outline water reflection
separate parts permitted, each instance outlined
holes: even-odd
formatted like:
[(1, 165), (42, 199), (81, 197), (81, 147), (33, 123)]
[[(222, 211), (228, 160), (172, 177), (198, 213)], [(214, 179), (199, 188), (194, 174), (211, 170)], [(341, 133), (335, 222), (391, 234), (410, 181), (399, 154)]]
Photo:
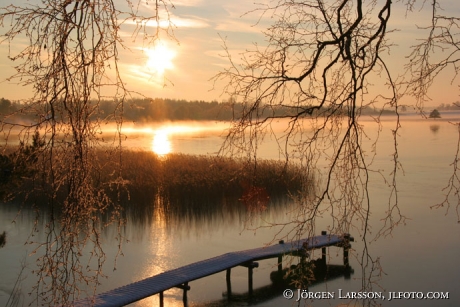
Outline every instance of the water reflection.
[[(239, 249), (246, 249), (254, 246), (233, 246), (234, 240), (226, 242), (223, 249), (215, 244), (215, 238), (210, 245), (206, 244), (207, 248), (194, 244), (202, 237), (208, 243), (210, 233), (220, 238), (234, 230), (239, 231), (247, 227), (246, 222), (252, 227), (258, 227), (265, 220), (274, 220), (280, 216), (284, 216), (287, 206), (280, 201), (269, 202), (267, 209), (256, 219), (243, 204), (236, 202), (215, 203), (204, 206), (201, 211), (194, 207), (186, 209), (185, 206), (171, 202), (165, 204), (157, 199), (148, 204), (133, 204), (125, 209), (126, 225), (121, 229), (123, 238), (127, 241), (123, 244), (124, 256), (118, 259), (115, 272), (111, 272), (113, 262), (109, 260), (104, 266), (104, 271), (110, 274), (110, 278), (105, 281), (99, 292), (104, 292), (129, 283), (147, 278), (192, 262), (202, 260), (218, 254)], [(0, 281), (0, 306), (7, 301), (18, 274), (17, 262), (24, 254), (23, 246), (31, 232), (31, 226), (36, 222), (33, 208), (23, 208), (20, 215), (22, 233), (6, 228), (11, 235), (11, 241), (2, 249), (5, 253), (0, 255), (0, 261), (7, 264), (6, 276), (5, 280)], [(103, 231), (104, 250), (111, 260), (118, 251), (117, 225), (111, 225)], [(212, 279), (202, 279), (206, 283), (212, 282), (211, 286), (202, 287), (193, 285), (192, 297), (200, 293), (200, 289), (216, 288), (211, 291), (221, 297), (221, 292), (225, 287), (225, 283), (218, 282), (225, 275), (219, 274)], [(183, 290), (173, 287), (164, 293), (165, 306), (183, 306), (182, 300)], [(35, 280), (27, 270), (27, 281), (18, 292), (25, 306), (30, 302), (30, 298), (26, 295), (34, 284)], [(11, 220), (16, 213), (10, 206), (1, 204), (0, 209), (0, 225), (6, 225), (6, 221)], [(159, 295), (155, 295), (136, 303), (136, 306), (159, 306)], [(268, 278), (267, 274), (261, 273), (257, 278)], [(239, 276), (235, 274), (234, 283), (238, 285)], [(41, 229), (46, 221), (38, 221)], [(247, 280), (243, 278), (243, 285)], [(206, 297), (210, 294), (204, 292)], [(32, 268), (32, 259), (30, 263)]]
[[(157, 275), (173, 268), (174, 268), (177, 256), (177, 251), (175, 250), (174, 241), (170, 240), (168, 231), (167, 218), (164, 207), (160, 206), (156, 206), (153, 210), (153, 220), (149, 226), (148, 224), (149, 243), (146, 247), (149, 255), (150, 261), (148, 261), (141, 272), (138, 276), (134, 276), (133, 280), (140, 280)], [(164, 292), (164, 302), (166, 306), (183, 306), (183, 305), (180, 299), (182, 294), (180, 289), (174, 288)], [(159, 295), (154, 295), (140, 301), (136, 304), (141, 307), (156, 306), (159, 302)], [(142, 225), (138, 225), (143, 229)]]
[(430, 124), (430, 129), (433, 134), (437, 134), (437, 133), (439, 130), (440, 126), (437, 124), (432, 124), (431, 126)]
[[(171, 153), (204, 154), (214, 153), (218, 151), (222, 140), (222, 136), (229, 127), (229, 123), (225, 122), (203, 121), (199, 122), (187, 121), (182, 121), (178, 122), (172, 122), (152, 123), (144, 125), (140, 124), (124, 124), (121, 131), (124, 138), (123, 144), (132, 149), (138, 149), (151, 151), (159, 155), (167, 155)], [(112, 146), (118, 139), (118, 129), (108, 124), (103, 130), (103, 142), (108, 146)]]
[(152, 143), (152, 151), (161, 156), (168, 155), (171, 151), (171, 143), (168, 136), (168, 132), (165, 130), (157, 130), (154, 135)]
[[(192, 199), (189, 194), (182, 197), (166, 199), (152, 193), (148, 193), (152, 199), (157, 198), (154, 204), (138, 203), (124, 208), (125, 216), (128, 222), (130, 241), (142, 242), (148, 237), (155, 238), (155, 242), (151, 242), (156, 249), (160, 248), (159, 242), (166, 242), (168, 236), (173, 235), (177, 238), (183, 239), (190, 237), (199, 238), (222, 228), (234, 228), (241, 229), (256, 228), (267, 221), (274, 221), (286, 218), (286, 212), (293, 210), (292, 206), (294, 205), (289, 197), (274, 197), (267, 201), (265, 210), (255, 212), (252, 207), (248, 207), (240, 199), (227, 197), (219, 200), (215, 198), (207, 201), (203, 199)], [(167, 255), (172, 251), (161, 253), (158, 249), (156, 253)]]
[[(233, 199), (223, 198), (212, 188), (205, 191), (190, 187), (188, 195), (186, 186), (167, 190), (166, 198), (159, 205), (159, 191), (141, 185), (130, 197), (125, 209), (127, 223), (124, 236), (131, 242), (125, 245), (125, 256), (119, 259), (116, 272), (103, 282), (102, 290), (109, 290), (157, 273), (228, 252), (252, 248), (268, 242), (276, 237), (276, 229), (268, 228), (254, 232), (243, 232), (243, 228), (256, 228), (266, 221), (295, 221), (296, 217), (288, 216), (286, 212), (297, 212), (295, 205), (275, 201), (272, 196), (266, 210), (255, 216), (250, 211), (251, 206), (245, 206), (241, 200), (245, 200), (243, 187), (236, 193), (232, 192)], [(372, 244), (373, 255), (382, 257), (382, 264), (386, 273), (379, 283), (390, 291), (432, 291), (436, 289), (454, 292), (459, 282), (459, 269), (454, 265), (460, 255), (460, 245), (457, 226), (455, 217), (430, 209), (431, 205), (438, 202), (443, 196), (443, 188), (452, 171), (450, 163), (457, 144), (458, 132), (451, 124), (442, 121), (428, 131), (426, 121), (405, 121), (401, 130), (400, 156), (404, 166), (405, 176), (400, 177), (401, 181), (399, 200), (406, 214), (413, 219), (405, 226), (394, 230), (394, 235)], [(0, 251), (0, 263), (4, 263), (0, 288), (0, 306), (4, 306), (19, 271), (18, 261), (24, 254), (24, 244), (30, 234), (30, 228), (35, 222), (35, 210), (23, 208), (16, 224), (11, 224), (19, 209), (5, 204), (0, 209), (0, 232), (7, 230), (8, 242)], [(222, 300), (222, 293), (225, 289), (225, 272), (195, 281), (189, 294), (194, 306), (229, 306), (225, 300), (219, 305), (205, 302)], [(371, 224), (378, 226), (388, 200), (385, 184), (372, 177), (370, 182), (373, 213)], [(142, 130), (133, 130), (129, 136), (127, 146), (154, 150), (152, 136), (157, 135), (156, 128)], [(375, 162), (375, 168), (383, 168), (392, 161), (387, 158), (393, 151), (391, 129), (384, 129), (381, 135), (379, 157)], [(172, 151), (181, 152), (181, 148), (200, 153), (205, 152), (201, 148), (202, 140), (194, 136), (180, 137), (183, 145), (174, 143), (173, 132), (168, 132), (165, 137), (173, 142)], [(357, 277), (345, 282), (342, 278), (316, 287), (315, 291), (336, 291), (340, 289), (358, 290), (361, 285), (361, 278)], [(277, 264), (268, 260), (263, 262), (255, 275), (255, 288), (269, 284), (268, 275)], [(231, 273), (235, 292), (244, 292), (247, 288), (247, 271), (242, 268)], [(182, 306), (182, 290), (172, 289), (165, 292), (166, 306)], [(117, 246), (116, 230), (104, 232), (104, 250), (111, 253), (111, 246)], [(285, 306), (287, 301), (280, 296), (272, 301), (259, 303), (259, 306)], [(135, 306), (158, 306), (159, 299), (157, 295), (147, 300), (139, 302)], [(33, 282), (29, 278), (24, 280), (23, 289), (25, 300)], [(315, 306), (335, 306), (342, 301), (315, 301)], [(433, 302), (413, 300), (404, 303), (413, 306), (428, 306)], [(452, 297), (450, 301), (445, 301), (443, 306), (458, 305), (459, 297)], [(218, 148), (221, 140), (214, 135), (207, 138)], [(262, 153), (270, 157), (277, 148), (275, 144)], [(363, 242), (356, 242), (353, 246), (358, 255), (363, 246)], [(269, 287), (269, 293), (282, 294), (283, 286), (279, 291)], [(322, 220), (318, 230), (326, 229), (327, 221)], [(427, 134), (438, 132), (437, 138), (427, 138)], [(159, 164), (152, 163), (149, 167), (153, 170), (159, 168)], [(106, 272), (110, 271), (112, 262), (107, 261)], [(331, 250), (330, 257), (342, 256)], [(193, 194), (202, 197), (195, 201), (191, 198)], [(136, 173), (139, 183), (146, 181)], [(177, 168), (179, 159), (170, 164)], [(166, 167), (164, 174), (171, 174), (171, 170)], [(191, 164), (183, 163), (185, 170)], [(271, 193), (275, 186), (266, 189)], [(163, 173), (153, 179), (162, 178)], [(139, 164), (146, 169), (147, 164)], [(47, 221), (37, 222), (41, 225)]]

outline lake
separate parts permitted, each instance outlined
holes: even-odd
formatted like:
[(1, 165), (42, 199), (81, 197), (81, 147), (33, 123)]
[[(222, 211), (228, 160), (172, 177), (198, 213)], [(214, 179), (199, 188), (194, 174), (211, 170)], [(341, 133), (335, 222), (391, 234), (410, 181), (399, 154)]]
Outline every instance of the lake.
[[(446, 208), (430, 209), (444, 199), (444, 189), (453, 171), (452, 163), (457, 149), (458, 127), (448, 121), (460, 121), (460, 114), (452, 113), (440, 120), (422, 119), (412, 115), (402, 116), (398, 152), (404, 171), (398, 178), (399, 204), (402, 214), (408, 218), (405, 224), (394, 229), (391, 235), (368, 244), (371, 257), (380, 260), (381, 274), (375, 277), (374, 291), (382, 291), (388, 299), (390, 292), (449, 292), (449, 300), (407, 299), (381, 300), (382, 306), (460, 306), (458, 287), (460, 283), (460, 227), (455, 210), (455, 198), (451, 199), (453, 206), (446, 215)], [(271, 207), (258, 215), (242, 210), (223, 210), (207, 214), (180, 216), (169, 220), (159, 208), (140, 218), (130, 217), (122, 232), (130, 242), (124, 244), (122, 256), (118, 257), (116, 271), (112, 271), (117, 248), (114, 229), (108, 229), (103, 236), (105, 250), (108, 256), (105, 266), (107, 276), (98, 291), (105, 291), (184, 265), (226, 253), (277, 243), (277, 227), (264, 228), (271, 222), (288, 221), (293, 218), (290, 212), (294, 205), (290, 203)], [(126, 136), (125, 147), (143, 150), (153, 150), (166, 158), (169, 151), (191, 154), (214, 154), (218, 152), (223, 141), (222, 133), (228, 127), (226, 123), (204, 122), (185, 122), (146, 126), (126, 126), (124, 132)], [(33, 258), (26, 257), (33, 247), (25, 245), (35, 219), (35, 212), (23, 208), (19, 214), (17, 207), (0, 204), (0, 232), (7, 231), (7, 243), (0, 251), (0, 306), (6, 305), (23, 263), (27, 265), (19, 282), (21, 291), (16, 297), (19, 306), (27, 305), (30, 300), (27, 294), (34, 280), (30, 271), (33, 266)], [(358, 233), (350, 233), (355, 237), (350, 262), (354, 272), (349, 279), (342, 277), (309, 288), (312, 292), (335, 292), (335, 299), (300, 300), (302, 304), (314, 306), (335, 306), (349, 302), (338, 297), (339, 292), (360, 290), (362, 271), (356, 259), (361, 256), (364, 245)], [(189, 306), (246, 306), (245, 301), (227, 302), (224, 296), (226, 289), (225, 273), (223, 272), (190, 283), (191, 289), (188, 293)], [(382, 225), (390, 190), (379, 176), (370, 176), (370, 196), (373, 209), (370, 222), (375, 233)], [(385, 117), (373, 166), (388, 173), (391, 166), (393, 117)], [(271, 284), (269, 272), (277, 270), (276, 259), (259, 261), (260, 266), (254, 270), (254, 290), (263, 289)], [(260, 291), (253, 306), (292, 306), (296, 300), (286, 300), (280, 291)], [(232, 269), (232, 289), (234, 293), (247, 293), (247, 268)], [(267, 138), (258, 151), (261, 158), (280, 159), (274, 139)], [(171, 289), (165, 293), (165, 306), (182, 306), (182, 289)], [(340, 264), (342, 254), (339, 248), (329, 248), (330, 262)], [(157, 295), (132, 305), (139, 306), (159, 306), (159, 299)], [(371, 118), (362, 122), (372, 138), (375, 128)], [(326, 219), (316, 226), (318, 233), (329, 225)], [(281, 121), (277, 125), (281, 127), (286, 123)]]

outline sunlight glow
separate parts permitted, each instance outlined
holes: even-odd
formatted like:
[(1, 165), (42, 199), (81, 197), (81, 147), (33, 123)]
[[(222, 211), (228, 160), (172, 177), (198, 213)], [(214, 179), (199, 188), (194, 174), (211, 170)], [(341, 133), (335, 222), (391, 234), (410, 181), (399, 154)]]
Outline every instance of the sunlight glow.
[(169, 70), (174, 68), (172, 60), (176, 57), (176, 52), (163, 44), (158, 44), (155, 48), (151, 49), (144, 49), (148, 57), (147, 61), (146, 66), (149, 70), (160, 75), (164, 74), (165, 70)]
[[(177, 150), (174, 145), (179, 135), (189, 137), (191, 136), (198, 137), (204, 134), (208, 135), (211, 134), (219, 135), (224, 134), (230, 123), (224, 122), (219, 123), (212, 121), (195, 122), (191, 121), (184, 121), (182, 122), (160, 123), (153, 123), (150, 125), (145, 125), (131, 124), (127, 123), (123, 125), (121, 132), (134, 148), (140, 148), (151, 151), (161, 156), (165, 156)], [(113, 134), (118, 132), (117, 128), (111, 125), (104, 127), (104, 133), (109, 133)], [(109, 139), (108, 135), (104, 138)]]
[(152, 144), (152, 151), (161, 156), (169, 154), (171, 151), (171, 145), (170, 141), (168, 137), (168, 132), (165, 130), (157, 130), (157, 131), (154, 136)]

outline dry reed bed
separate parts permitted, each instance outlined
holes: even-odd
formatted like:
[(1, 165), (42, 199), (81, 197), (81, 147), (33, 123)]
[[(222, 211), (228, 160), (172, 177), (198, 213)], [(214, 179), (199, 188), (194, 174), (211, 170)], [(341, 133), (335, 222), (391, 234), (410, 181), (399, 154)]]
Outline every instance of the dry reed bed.
[(241, 159), (235, 159), (223, 157), (176, 154), (171, 154), (166, 157), (159, 157), (153, 153), (142, 151), (125, 151), (123, 155), (122, 174), (126, 182), (125, 186), (131, 205), (144, 203), (151, 204), (155, 201), (159, 201), (164, 205), (172, 205), (189, 208), (201, 207), (210, 204), (215, 206), (224, 203), (237, 201), (252, 191), (265, 190), (272, 200), (284, 198), (291, 194), (295, 194), (300, 191), (304, 179), (299, 168), (294, 166), (288, 166), (281, 162), (269, 160), (260, 160), (256, 163), (250, 163)]
[[(121, 166), (117, 163), (119, 157), (116, 151), (98, 149), (91, 152), (92, 174), (94, 190), (103, 189), (114, 202), (121, 203), (128, 213), (139, 214), (154, 207), (161, 207), (166, 213), (186, 215), (213, 212), (225, 206), (243, 205), (255, 209), (266, 207), (287, 199), (290, 195), (294, 195), (313, 182), (313, 178), (306, 178), (299, 167), (272, 160), (258, 160), (257, 163), (225, 157), (188, 155), (182, 154), (170, 154), (164, 157), (157, 156), (154, 152), (125, 150), (121, 152)], [(47, 183), (42, 181), (38, 164), (30, 167), (37, 170), (33, 178), (24, 180), (21, 184), (15, 187), (18, 191), (17, 195), (21, 195), (21, 191), (35, 191), (32, 196), (28, 194), (28, 201), (33, 200), (34, 205), (44, 205), (48, 202), (46, 189)], [(122, 177), (121, 193), (114, 189), (116, 180), (119, 184)], [(65, 183), (63, 189), (57, 194), (59, 198), (65, 197)]]

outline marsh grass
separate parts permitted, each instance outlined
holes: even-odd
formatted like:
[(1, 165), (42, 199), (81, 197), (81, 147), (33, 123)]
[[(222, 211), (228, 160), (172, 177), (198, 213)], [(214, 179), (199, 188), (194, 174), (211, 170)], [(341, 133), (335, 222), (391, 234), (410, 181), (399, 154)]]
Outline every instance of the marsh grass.
[(128, 212), (147, 206), (161, 206), (167, 214), (176, 215), (198, 215), (220, 210), (225, 207), (245, 206), (247, 210), (263, 210), (268, 206), (287, 200), (290, 196), (295, 195), (301, 191), (304, 178), (299, 168), (294, 166), (287, 166), (283, 163), (269, 160), (261, 160), (256, 163), (249, 163), (243, 160), (212, 156), (203, 156), (179, 154), (171, 154), (166, 157), (160, 157), (153, 153), (142, 151), (124, 151), (122, 173), (125, 180), (124, 193), (121, 200)]
[[(114, 171), (118, 157), (109, 149), (104, 150), (98, 149), (94, 156), (100, 167), (92, 169), (93, 181), (97, 188), (103, 188), (109, 197), (124, 208), (124, 213), (137, 220), (153, 213), (152, 208), (160, 208), (167, 217), (197, 218), (234, 210), (245, 210), (253, 212), (260, 212), (272, 206), (276, 206), (288, 200), (312, 184), (314, 178), (306, 178), (299, 167), (272, 160), (259, 160), (255, 163), (239, 159), (224, 157), (197, 155), (173, 154), (159, 156), (152, 152), (144, 151), (125, 150), (121, 153), (122, 165), (120, 173)], [(46, 183), (38, 181), (36, 176), (34, 180), (24, 179), (16, 194), (25, 197), (24, 191), (35, 191), (27, 194), (27, 201), (39, 206), (46, 206)], [(121, 190), (114, 187), (120, 180), (119, 174), (123, 180)]]

